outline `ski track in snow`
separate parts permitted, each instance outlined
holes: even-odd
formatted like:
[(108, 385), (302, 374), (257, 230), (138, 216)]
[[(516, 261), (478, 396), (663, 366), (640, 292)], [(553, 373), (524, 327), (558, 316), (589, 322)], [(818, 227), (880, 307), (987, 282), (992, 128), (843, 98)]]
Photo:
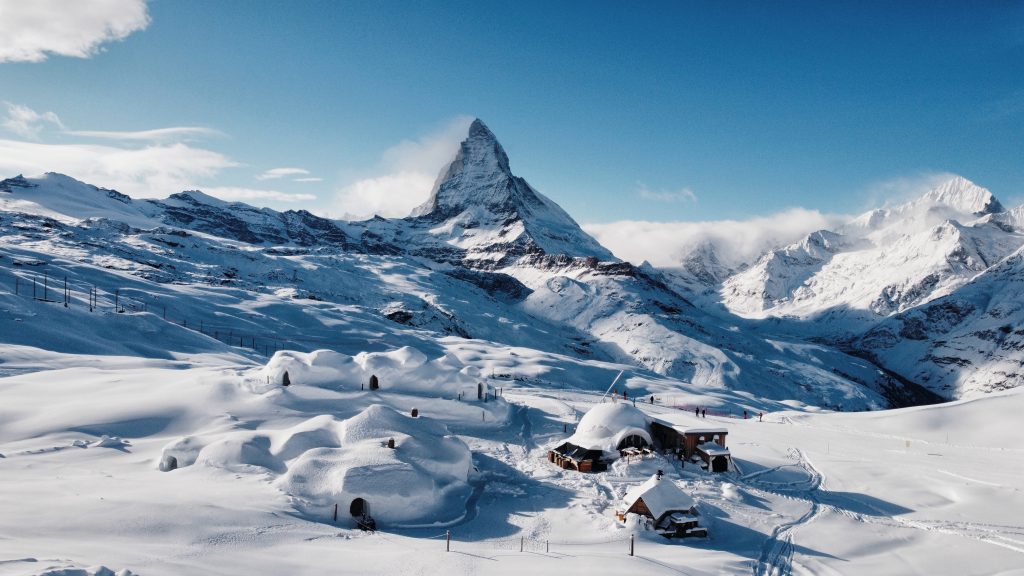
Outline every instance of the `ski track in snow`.
[[(758, 482), (755, 478), (762, 473), (752, 474), (740, 479), (747, 487), (759, 492), (770, 491), (790, 493), (794, 497), (805, 499), (811, 503), (806, 513), (793, 520), (777, 525), (762, 546), (761, 552), (753, 571), (754, 576), (781, 576), (791, 574), (794, 554), (794, 534), (802, 527), (814, 521), (821, 512), (821, 505), (818, 500), (817, 492), (824, 479), (821, 473), (817, 471), (800, 449), (792, 448), (789, 453), (797, 460), (796, 464), (806, 472), (808, 480), (804, 482), (776, 483)], [(758, 483), (764, 485), (768, 490), (757, 489)], [(780, 466), (763, 473), (777, 470), (786, 466)]]

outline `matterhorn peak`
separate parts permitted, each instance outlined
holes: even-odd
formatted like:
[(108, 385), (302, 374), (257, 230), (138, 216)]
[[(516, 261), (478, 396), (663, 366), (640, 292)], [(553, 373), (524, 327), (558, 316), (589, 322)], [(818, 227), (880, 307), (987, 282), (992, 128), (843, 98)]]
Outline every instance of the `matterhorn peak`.
[[(506, 153), (491, 130), (477, 118), (472, 123), (455, 157), (441, 172), (427, 201), (412, 212), (411, 218), (428, 223), (433, 229), (441, 230), (464, 244), (469, 236), (477, 237), (476, 250), (486, 252), (492, 250), (482, 246), (500, 246), (497, 251), (507, 251), (512, 244), (519, 246), (511, 252), (559, 254), (574, 256), (593, 256), (605, 261), (615, 261), (614, 256), (583, 231), (573, 219), (558, 205), (535, 190), (523, 179), (512, 174)], [(493, 231), (485, 242), (479, 239)]]
[(497, 214), (507, 212), (513, 195), (517, 192), (507, 155), (494, 134), (480, 119), (475, 119), (470, 125), (468, 133), (454, 159), (442, 170), (434, 184), (430, 197), (427, 202), (413, 210), (412, 217), (429, 216), (443, 219), (463, 211), (473, 205), (482, 205)]

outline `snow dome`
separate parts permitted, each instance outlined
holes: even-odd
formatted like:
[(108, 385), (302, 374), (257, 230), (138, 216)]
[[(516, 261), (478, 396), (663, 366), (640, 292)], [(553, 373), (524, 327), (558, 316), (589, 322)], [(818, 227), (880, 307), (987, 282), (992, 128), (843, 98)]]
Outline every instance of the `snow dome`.
[(626, 446), (649, 445), (653, 443), (648, 427), (648, 419), (644, 413), (630, 404), (624, 403), (603, 403), (597, 405), (586, 413), (580, 421), (574, 434), (567, 442), (589, 450), (601, 450), (607, 454), (618, 456), (618, 450)]
[[(291, 496), (296, 508), (311, 516), (324, 518), (338, 505), (339, 517), (358, 507), (360, 513), (367, 512), (378, 522), (389, 524), (413, 523), (422, 521), (443, 522), (458, 519), (466, 513), (465, 503), (471, 492), (468, 480), (472, 465), (471, 452), (465, 443), (450, 434), (444, 424), (426, 417), (413, 417), (381, 405), (373, 405), (343, 422), (330, 415), (319, 415), (285, 429), (231, 430), (206, 435), (184, 437), (165, 446), (160, 461), (162, 470), (172, 473), (174, 469), (197, 465), (228, 470), (234, 473), (270, 474), (274, 486)], [(171, 458), (175, 459), (175, 467), (163, 466)]]
[[(471, 492), (468, 480), (472, 464), (471, 453), (465, 443), (449, 434), (445, 424), (423, 417), (414, 418), (383, 406), (374, 405), (342, 423), (340, 433), (340, 446), (318, 448), (307, 451), (288, 464), (288, 470), (275, 482), (278, 487), (297, 498), (299, 506), (312, 514), (321, 514), (336, 503), (347, 512), (358, 504), (379, 522), (394, 524), (429, 520), (433, 522), (454, 520), (465, 514), (465, 503)], [(388, 446), (393, 438), (394, 448)]]
[(370, 376), (376, 376), (381, 390), (439, 394), (474, 399), (489, 390), (477, 367), (466, 365), (451, 353), (431, 359), (417, 348), (407, 346), (384, 352), (362, 352), (353, 356), (329, 350), (317, 350), (309, 353), (287, 350), (277, 351), (256, 377), (260, 385), (277, 386), (284, 384), (284, 374), (288, 374), (288, 384), (353, 389), (360, 389), (361, 384), (369, 387)]

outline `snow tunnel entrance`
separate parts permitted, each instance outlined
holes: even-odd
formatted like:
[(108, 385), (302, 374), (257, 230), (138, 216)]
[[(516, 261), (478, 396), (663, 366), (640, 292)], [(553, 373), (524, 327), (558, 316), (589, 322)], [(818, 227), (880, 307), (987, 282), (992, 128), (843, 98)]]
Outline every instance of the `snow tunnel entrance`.
[(358, 519), (369, 515), (368, 503), (362, 498), (355, 498), (350, 505), (350, 515)]
[(645, 448), (648, 444), (645, 438), (637, 434), (632, 434), (622, 439), (617, 447), (618, 450), (622, 450), (626, 448)]
[(715, 456), (712, 461), (712, 472), (726, 472), (728, 469), (728, 459), (724, 456)]

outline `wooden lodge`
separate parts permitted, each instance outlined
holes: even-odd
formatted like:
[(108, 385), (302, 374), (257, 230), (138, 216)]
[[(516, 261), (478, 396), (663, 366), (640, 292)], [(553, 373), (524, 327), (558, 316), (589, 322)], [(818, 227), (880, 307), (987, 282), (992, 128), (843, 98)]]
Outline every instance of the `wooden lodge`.
[(583, 416), (571, 437), (561, 444), (549, 451), (548, 460), (564, 469), (586, 472), (598, 472), (606, 470), (609, 462), (621, 457), (631, 458), (642, 458), (652, 453), (653, 439), (650, 434), (648, 419), (641, 410), (627, 403), (601, 403), (592, 408)]
[(548, 460), (563, 469), (574, 470), (581, 472), (598, 472), (607, 470), (607, 464), (602, 460), (603, 450), (586, 449), (571, 443), (566, 442), (549, 451)]
[(706, 536), (708, 530), (699, 526), (698, 514), (693, 499), (688, 496), (671, 480), (664, 477), (660, 471), (643, 484), (635, 487), (627, 492), (616, 514), (618, 519), (623, 522), (627, 522), (627, 514), (636, 514), (646, 518), (651, 528), (667, 538), (679, 537)]
[(651, 424), (652, 434), (659, 443), (663, 450), (680, 454), (684, 460), (692, 460), (696, 458), (703, 461), (708, 470), (715, 472), (726, 472), (731, 466), (731, 455), (726, 445), (727, 429), (723, 428), (701, 427), (686, 427), (659, 419), (654, 419)]

